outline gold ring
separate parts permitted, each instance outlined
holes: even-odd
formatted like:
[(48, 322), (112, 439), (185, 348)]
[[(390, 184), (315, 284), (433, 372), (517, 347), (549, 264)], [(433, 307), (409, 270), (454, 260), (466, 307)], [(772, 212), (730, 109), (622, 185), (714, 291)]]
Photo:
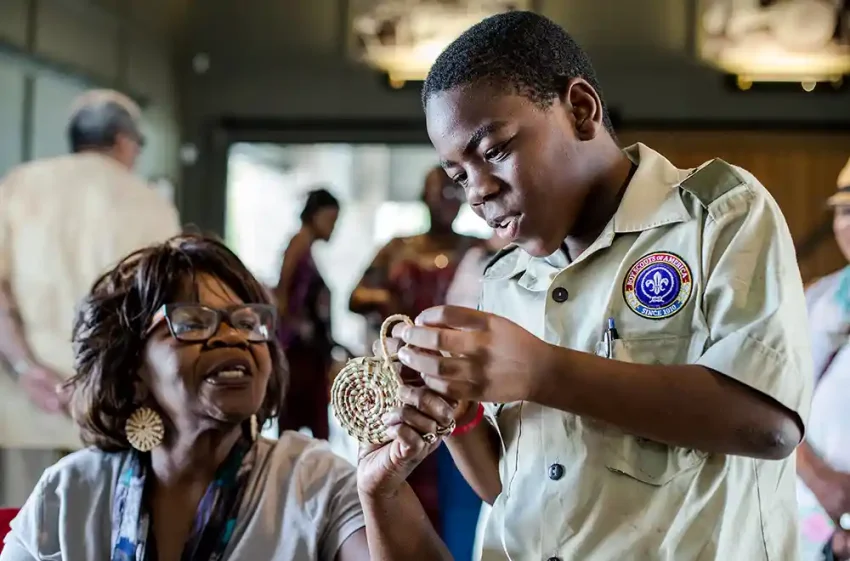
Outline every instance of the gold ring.
[(436, 435), (440, 436), (448, 436), (453, 432), (456, 427), (456, 423), (453, 419), (446, 427), (437, 427)]
[(422, 436), (423, 439), (426, 443), (431, 444), (435, 443), (438, 439), (438, 438), (447, 436), (451, 434), (457, 425), (453, 419), (448, 426), (444, 427), (438, 426), (435, 432), (431, 432), (427, 433)]

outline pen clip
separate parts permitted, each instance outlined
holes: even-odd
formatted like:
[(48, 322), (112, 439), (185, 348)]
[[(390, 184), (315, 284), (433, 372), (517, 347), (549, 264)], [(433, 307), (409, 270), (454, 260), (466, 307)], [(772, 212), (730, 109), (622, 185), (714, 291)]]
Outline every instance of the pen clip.
[(605, 331), (606, 354), (606, 358), (610, 359), (614, 359), (614, 340), (616, 332), (615, 322), (613, 317), (609, 317), (607, 320), (607, 327)]

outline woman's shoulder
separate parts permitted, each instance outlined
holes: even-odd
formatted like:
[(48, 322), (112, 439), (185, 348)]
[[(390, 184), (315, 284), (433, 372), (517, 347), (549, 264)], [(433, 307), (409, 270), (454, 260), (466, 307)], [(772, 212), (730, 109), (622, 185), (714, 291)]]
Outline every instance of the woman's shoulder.
[[(65, 554), (62, 558), (84, 558), (91, 559), (89, 547), (97, 543), (102, 536), (102, 528), (92, 521), (108, 520), (108, 511), (111, 507), (112, 490), (125, 460), (128, 455), (124, 453), (108, 453), (92, 448), (87, 448), (70, 454), (45, 470), (36, 487), (12, 524), (11, 536), (17, 546), (39, 558), (54, 558), (61, 550)], [(74, 536), (73, 543), (67, 541), (67, 536)]]
[(254, 469), (253, 497), (246, 499), (256, 507), (263, 506), (291, 522), (295, 519), (308, 520), (317, 525), (325, 524), (322, 519), (335, 516), (332, 511), (339, 509), (348, 510), (355, 514), (360, 512), (355, 466), (332, 451), (327, 443), (292, 431), (286, 431), (275, 441), (264, 439), (258, 442), (258, 455), (259, 469)]
[(93, 447), (89, 447), (69, 454), (45, 470), (42, 479), (41, 486), (45, 491), (49, 489), (61, 489), (65, 492), (87, 489), (101, 488), (105, 485), (111, 485), (116, 479), (128, 456), (127, 452), (106, 452)]
[(240, 558), (251, 559), (290, 558), (296, 544), (304, 559), (334, 559), (343, 541), (365, 524), (357, 490), (355, 469), (349, 462), (332, 452), (328, 444), (295, 432), (286, 431), (276, 440), (261, 439), (255, 444), (257, 452), (251, 480), (246, 488), (242, 509), (248, 514), (241, 529), (244, 552), (240, 548)]

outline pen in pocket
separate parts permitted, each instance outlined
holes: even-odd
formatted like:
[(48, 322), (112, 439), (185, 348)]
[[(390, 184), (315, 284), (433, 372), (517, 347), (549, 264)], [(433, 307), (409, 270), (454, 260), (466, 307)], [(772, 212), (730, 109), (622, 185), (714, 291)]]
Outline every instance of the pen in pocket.
[(620, 339), (615, 325), (615, 321), (613, 317), (609, 317), (607, 321), (607, 327), (605, 333), (605, 337), (607, 349), (606, 357), (610, 359), (614, 358), (613, 353), (614, 340)]

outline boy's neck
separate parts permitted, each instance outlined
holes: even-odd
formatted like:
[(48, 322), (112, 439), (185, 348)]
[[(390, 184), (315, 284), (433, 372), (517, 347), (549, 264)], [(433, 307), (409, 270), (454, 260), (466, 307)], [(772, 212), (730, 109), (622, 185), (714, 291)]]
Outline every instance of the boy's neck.
[(580, 214), (580, 219), (570, 235), (566, 238), (565, 243), (569, 251), (569, 257), (574, 260), (582, 253), (597, 239), (616, 212), (628, 185), (637, 167), (619, 147), (612, 145), (613, 149), (603, 156), (599, 178), (591, 188), (585, 204), (585, 208)]

